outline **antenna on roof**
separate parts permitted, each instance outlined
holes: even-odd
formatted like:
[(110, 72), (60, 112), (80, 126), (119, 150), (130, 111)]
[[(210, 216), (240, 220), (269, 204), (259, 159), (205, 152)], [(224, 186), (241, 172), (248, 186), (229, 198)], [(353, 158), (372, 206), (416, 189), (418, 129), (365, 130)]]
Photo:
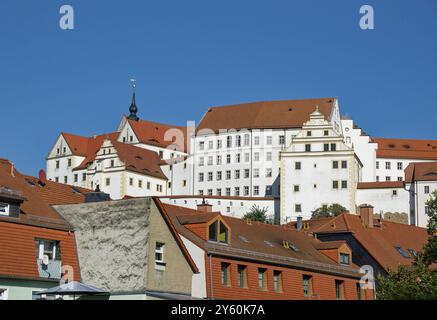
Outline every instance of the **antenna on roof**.
[(130, 113), (129, 117), (127, 118), (130, 120), (139, 121), (139, 119), (137, 115), (138, 109), (136, 105), (136, 84), (137, 80), (135, 78), (131, 78), (130, 80), (133, 92), (131, 105), (129, 109)]

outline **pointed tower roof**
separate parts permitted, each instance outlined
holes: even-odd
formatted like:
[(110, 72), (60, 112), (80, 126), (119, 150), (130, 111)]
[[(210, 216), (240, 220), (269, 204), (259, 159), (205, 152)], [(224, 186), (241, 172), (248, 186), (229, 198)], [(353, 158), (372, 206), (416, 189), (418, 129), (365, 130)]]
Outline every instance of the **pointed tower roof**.
[(138, 109), (136, 105), (136, 91), (135, 93), (136, 85), (136, 81), (135, 79), (131, 79), (131, 80), (133, 91), (132, 101), (129, 110), (130, 114), (128, 117), (129, 120), (139, 121), (139, 117), (137, 115)]

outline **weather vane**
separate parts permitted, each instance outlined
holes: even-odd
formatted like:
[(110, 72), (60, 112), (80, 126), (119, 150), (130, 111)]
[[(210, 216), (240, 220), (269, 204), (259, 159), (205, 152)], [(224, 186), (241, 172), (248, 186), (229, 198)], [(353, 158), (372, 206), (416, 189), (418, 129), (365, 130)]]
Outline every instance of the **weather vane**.
[(138, 81), (134, 78), (131, 78), (130, 81), (133, 89), (135, 92), (136, 86), (136, 82)]

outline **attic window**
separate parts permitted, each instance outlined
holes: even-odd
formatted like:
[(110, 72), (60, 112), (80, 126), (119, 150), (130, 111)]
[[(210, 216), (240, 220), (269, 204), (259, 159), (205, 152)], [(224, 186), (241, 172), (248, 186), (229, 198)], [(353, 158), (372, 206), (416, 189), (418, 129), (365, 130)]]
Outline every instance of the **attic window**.
[(395, 145), (393, 144), (389, 144), (388, 147), (391, 148), (395, 148)]
[(417, 252), (413, 249), (409, 248), (408, 251), (413, 257), (417, 257)]
[(345, 265), (350, 265), (350, 255), (345, 253), (340, 253), (340, 264)]
[(296, 252), (299, 252), (300, 250), (297, 246), (291, 243), (289, 243), (289, 245), (290, 249), (291, 249)]
[(140, 156), (136, 156), (136, 159), (141, 160), (142, 160), (144, 159)]
[(28, 179), (26, 179), (26, 181), (29, 185), (33, 186), (37, 186), (36, 185), (32, 180)]
[(410, 149), (411, 147), (408, 145), (404, 145), (402, 146), (406, 149)]
[(228, 228), (220, 221), (218, 220), (214, 222), (209, 226), (209, 238), (208, 236), (209, 241), (223, 243), (227, 244), (229, 240), (229, 233)]
[(289, 108), (288, 111), (291, 111), (289, 112), (293, 111), (293, 108)]
[(269, 241), (265, 240), (264, 243), (269, 246), (271, 247), (275, 246)]
[(396, 250), (405, 258), (409, 259), (412, 257), (400, 246), (395, 246)]
[(0, 215), (7, 216), (9, 216), (10, 209), (10, 205), (6, 203), (0, 203)]

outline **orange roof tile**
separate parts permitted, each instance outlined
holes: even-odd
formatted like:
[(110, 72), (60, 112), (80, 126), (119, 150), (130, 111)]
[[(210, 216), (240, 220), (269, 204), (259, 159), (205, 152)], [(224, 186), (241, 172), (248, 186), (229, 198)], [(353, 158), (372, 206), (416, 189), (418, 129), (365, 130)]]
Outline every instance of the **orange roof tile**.
[(357, 184), (357, 189), (375, 189), (394, 188), (403, 188), (404, 186), (404, 182), (402, 181), (383, 181), (379, 182), (361, 182)]
[(87, 137), (66, 133), (62, 133), (62, 135), (66, 141), (72, 153), (75, 155), (86, 157), (94, 155), (98, 150), (105, 139), (115, 140), (119, 137), (119, 132), (113, 132), (115, 133), (104, 134), (93, 137)]
[(377, 158), (387, 158), (410, 159), (437, 160), (437, 140), (427, 140), (405, 139), (372, 138), (372, 142), (378, 143), (378, 148), (376, 152)]
[(410, 183), (414, 181), (437, 181), (437, 162), (423, 162), (417, 163), (410, 163), (405, 170), (405, 178), (406, 182)]
[[(184, 146), (177, 146), (176, 151), (186, 152), (187, 148), (187, 128), (182, 126), (169, 125), (143, 120), (136, 121), (132, 120), (128, 120), (128, 121), (134, 132), (136, 136), (140, 142), (146, 144), (156, 146), (163, 148), (167, 148), (174, 143), (176, 138), (169, 131), (173, 129), (179, 130), (183, 133), (184, 141)], [(166, 141), (166, 133), (169, 132), (170, 136), (173, 139), (170, 141)]]
[(302, 127), (303, 123), (309, 120), (310, 114), (314, 112), (318, 104), (320, 112), (324, 115), (326, 119), (330, 118), (335, 98), (323, 98), (321, 99), (289, 100), (277, 101), (266, 101), (242, 104), (219, 107), (211, 107), (205, 114), (197, 127), (196, 131), (208, 129), (218, 132), (222, 129), (237, 129), (235, 130), (262, 128), (266, 129), (281, 128), (298, 128)]
[(365, 227), (361, 220), (360, 216), (345, 213), (336, 217), (323, 219), (322, 223), (317, 219), (304, 221), (310, 225), (307, 232), (316, 234), (329, 233), (336, 233), (351, 232), (354, 237), (366, 250), (385, 270), (392, 269), (396, 269), (398, 265), (409, 265), (414, 260), (403, 257), (394, 247), (400, 246), (405, 250), (412, 249), (417, 252), (421, 251), (428, 240), (428, 236), (427, 229), (384, 220), (380, 221), (375, 219), (373, 228), (369, 228)]

